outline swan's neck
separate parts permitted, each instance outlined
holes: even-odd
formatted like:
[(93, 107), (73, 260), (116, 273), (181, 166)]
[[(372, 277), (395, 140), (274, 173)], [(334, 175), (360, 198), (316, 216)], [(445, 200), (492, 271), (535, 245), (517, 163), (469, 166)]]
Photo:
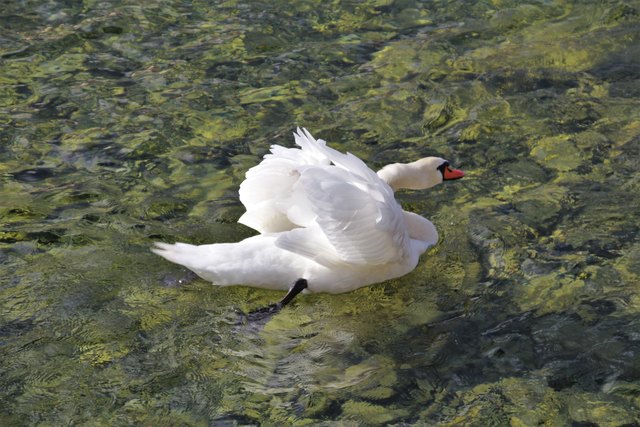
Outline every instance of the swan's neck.
[(440, 183), (421, 170), (421, 161), (417, 161), (410, 163), (398, 163), (387, 165), (377, 172), (377, 175), (390, 186), (395, 191), (399, 189), (412, 189), (417, 190), (429, 188)]

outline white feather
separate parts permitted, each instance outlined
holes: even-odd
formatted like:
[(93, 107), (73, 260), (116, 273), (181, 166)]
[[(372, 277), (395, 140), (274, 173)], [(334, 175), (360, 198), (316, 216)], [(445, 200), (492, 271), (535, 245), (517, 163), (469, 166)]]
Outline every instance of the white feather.
[(205, 279), (219, 285), (241, 284), (285, 290), (297, 278), (307, 278), (309, 291), (342, 292), (403, 275), (414, 269), (421, 253), (438, 241), (437, 231), (431, 222), (413, 213), (404, 212), (395, 199), (393, 189), (400, 183), (416, 188), (427, 188), (443, 181), (436, 168), (445, 160), (429, 157), (407, 165), (398, 164), (387, 166), (378, 175), (354, 155), (341, 153), (327, 146), (323, 140), (317, 140), (305, 129), (298, 129), (293, 138), (299, 148), (285, 148), (274, 144), (261, 163), (248, 171), (239, 191), (240, 199), (247, 211), (238, 221), (263, 234), (234, 243), (197, 246), (180, 243), (173, 245), (158, 243), (152, 251), (170, 261), (186, 266)]

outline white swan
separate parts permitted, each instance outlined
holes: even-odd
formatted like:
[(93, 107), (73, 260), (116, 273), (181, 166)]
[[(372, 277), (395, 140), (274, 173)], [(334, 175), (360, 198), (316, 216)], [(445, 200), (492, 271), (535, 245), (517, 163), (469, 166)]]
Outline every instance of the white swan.
[(204, 279), (222, 286), (239, 284), (265, 288), (286, 290), (295, 283), (280, 306), (287, 303), (305, 287), (312, 292), (340, 293), (407, 274), (415, 268), (422, 253), (438, 241), (437, 230), (430, 221), (414, 213), (403, 211), (394, 197), (394, 189), (426, 189), (447, 180), (458, 179), (465, 175), (462, 171), (450, 169), (448, 161), (431, 156), (408, 164), (391, 164), (375, 173), (351, 153), (343, 154), (327, 146), (324, 140), (315, 140), (307, 130), (298, 128), (294, 136), (298, 148), (285, 148), (274, 144), (261, 163), (248, 171), (239, 191), (240, 199), (247, 211), (238, 221), (262, 233), (239, 242), (202, 245), (156, 243), (152, 251), (170, 261), (187, 267)]

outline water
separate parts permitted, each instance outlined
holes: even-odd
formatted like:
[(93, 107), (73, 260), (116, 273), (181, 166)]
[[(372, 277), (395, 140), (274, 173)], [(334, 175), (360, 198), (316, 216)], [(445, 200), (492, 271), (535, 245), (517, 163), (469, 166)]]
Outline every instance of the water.
[[(0, 389), (0, 425), (180, 425), (309, 424), (534, 425), (637, 425), (640, 421), (640, 296), (639, 189), (640, 119), (640, 8), (636, 2), (395, 1), (345, 2), (140, 2), (118, 0), (105, 2), (41, 1), (5, 3), (0, 16)], [(243, 211), (236, 194), (243, 175), (275, 143), (290, 145), (295, 126), (304, 126), (339, 149), (354, 152), (374, 167), (436, 153), (467, 172), (465, 179), (424, 192), (398, 194), (405, 208), (433, 219), (443, 239), (407, 277), (341, 295), (307, 295), (265, 324), (244, 324), (239, 314), (278, 300), (282, 293), (241, 287), (218, 289), (149, 253), (152, 241), (225, 242), (252, 235), (235, 221)]]

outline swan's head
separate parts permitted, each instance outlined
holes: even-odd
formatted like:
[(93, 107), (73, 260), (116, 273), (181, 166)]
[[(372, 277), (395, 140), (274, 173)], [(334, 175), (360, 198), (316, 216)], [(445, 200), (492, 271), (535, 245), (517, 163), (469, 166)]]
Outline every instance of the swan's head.
[(464, 176), (464, 172), (457, 169), (452, 169), (448, 161), (438, 157), (426, 157), (408, 165), (415, 165), (417, 172), (417, 182), (419, 187), (413, 189), (425, 189), (441, 183), (444, 181), (460, 179)]
[(465, 174), (460, 170), (452, 169), (448, 161), (438, 157), (426, 157), (411, 163), (405, 164), (396, 163), (386, 166), (378, 172), (379, 177), (385, 181), (395, 190), (402, 188), (409, 189), (424, 189), (429, 188), (448, 180), (454, 180), (462, 178)]

